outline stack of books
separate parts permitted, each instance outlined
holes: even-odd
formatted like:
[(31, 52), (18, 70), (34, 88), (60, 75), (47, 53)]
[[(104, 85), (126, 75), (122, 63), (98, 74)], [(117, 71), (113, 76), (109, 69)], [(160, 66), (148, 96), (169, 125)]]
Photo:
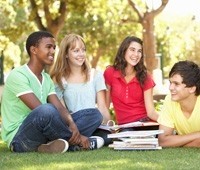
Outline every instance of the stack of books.
[(146, 130), (144, 131), (129, 131), (116, 133), (108, 134), (108, 138), (113, 138), (116, 140), (111, 144), (108, 146), (115, 149), (113, 150), (155, 150), (162, 149), (158, 142), (158, 138), (155, 136), (164, 132), (163, 130)]

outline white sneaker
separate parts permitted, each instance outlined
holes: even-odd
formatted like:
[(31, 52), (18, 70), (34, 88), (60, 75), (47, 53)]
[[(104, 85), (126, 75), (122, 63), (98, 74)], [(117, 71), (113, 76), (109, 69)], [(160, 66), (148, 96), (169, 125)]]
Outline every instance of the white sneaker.
[[(88, 138), (90, 142), (90, 145), (89, 150), (99, 149), (99, 148), (103, 147), (104, 143), (104, 139), (102, 137), (96, 136), (92, 136)], [(80, 151), (84, 149), (80, 146), (78, 145), (77, 145), (73, 145), (69, 146), (68, 152), (69, 151)]]
[(96, 136), (91, 136), (90, 138), (89, 136), (90, 146), (90, 150), (98, 149), (102, 147), (103, 147), (104, 143), (104, 139), (102, 137)]
[(38, 148), (38, 152), (45, 153), (63, 153), (67, 151), (69, 147), (69, 145), (67, 141), (63, 139), (58, 139), (53, 141), (52, 141), (46, 144), (41, 144)]

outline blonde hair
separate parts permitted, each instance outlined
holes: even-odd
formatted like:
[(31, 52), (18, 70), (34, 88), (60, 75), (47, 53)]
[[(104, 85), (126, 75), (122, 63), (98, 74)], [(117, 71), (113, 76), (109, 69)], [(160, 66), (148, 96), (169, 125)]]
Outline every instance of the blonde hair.
[[(85, 43), (83, 39), (80, 35), (74, 34), (69, 34), (64, 37), (60, 44), (60, 47), (57, 58), (53, 66), (50, 71), (50, 75), (54, 82), (58, 84), (59, 87), (63, 89), (62, 81), (60, 80), (64, 77), (65, 78), (69, 77), (71, 70), (69, 64), (68, 58), (65, 57), (68, 55), (69, 50), (74, 49), (77, 41), (82, 42), (85, 47)], [(82, 66), (82, 71), (86, 77), (85, 82), (89, 80), (89, 74), (88, 76), (89, 69), (89, 65), (87, 60), (86, 59)]]

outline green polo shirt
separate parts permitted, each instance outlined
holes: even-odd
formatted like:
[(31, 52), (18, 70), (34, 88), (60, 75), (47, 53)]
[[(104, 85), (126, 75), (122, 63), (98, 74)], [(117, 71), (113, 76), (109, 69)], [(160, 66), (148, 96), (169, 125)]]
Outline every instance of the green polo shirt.
[(33, 72), (29, 69), (29, 68), (26, 63), (25, 65), (19, 67), (12, 70), (7, 79), (5, 84), (4, 89), (2, 96), (1, 110), (2, 118), (2, 131), (1, 133), (3, 141), (4, 141), (9, 145), (19, 128), (23, 121), (31, 111), (20, 99), (19, 96), (30, 93), (34, 93), (41, 102), (42, 104), (47, 103), (47, 97), (52, 94), (55, 94), (55, 88), (53, 82), (48, 74), (43, 71), (42, 74), (42, 83), (40, 83), (40, 82)]

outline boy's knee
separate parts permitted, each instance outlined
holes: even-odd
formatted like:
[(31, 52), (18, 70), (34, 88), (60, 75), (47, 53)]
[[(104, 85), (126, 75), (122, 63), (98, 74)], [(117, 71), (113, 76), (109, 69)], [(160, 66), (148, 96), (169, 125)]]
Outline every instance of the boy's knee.
[(54, 105), (48, 103), (46, 104), (41, 105), (39, 108), (38, 107), (41, 117), (46, 118), (51, 118), (55, 116), (56, 115), (58, 115), (58, 111)]
[(42, 104), (40, 107), (41, 112), (51, 113), (52, 111), (52, 113), (57, 112), (58, 112), (55, 106), (49, 103), (45, 103), (47, 104)]

